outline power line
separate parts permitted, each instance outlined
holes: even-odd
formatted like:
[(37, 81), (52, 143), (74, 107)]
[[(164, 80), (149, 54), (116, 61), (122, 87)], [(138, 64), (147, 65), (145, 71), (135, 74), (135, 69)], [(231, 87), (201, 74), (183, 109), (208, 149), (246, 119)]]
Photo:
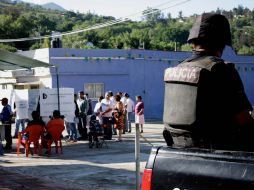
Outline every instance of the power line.
[(106, 27), (121, 23), (129, 21), (131, 21), (130, 17), (131, 18), (136, 18), (141, 16), (145, 16), (151, 14), (161, 11), (178, 6), (186, 3), (192, 0), (186, 0), (182, 1), (170, 6), (158, 9), (157, 7), (162, 7), (160, 6), (166, 5), (174, 1), (178, 1), (176, 0), (172, 0), (158, 5), (154, 7), (152, 7), (152, 11), (150, 11), (146, 13), (144, 13), (144, 11), (129, 15), (122, 19), (118, 19), (113, 21), (109, 21), (101, 24), (96, 24), (84, 29), (68, 32), (52, 35), (39, 36), (35, 37), (20, 38), (16, 39), (0, 39), (1, 44), (2, 43), (15, 42), (25, 41), (38, 40), (48, 38), (54, 38), (64, 36), (71, 35), (79, 33), (97, 29)]

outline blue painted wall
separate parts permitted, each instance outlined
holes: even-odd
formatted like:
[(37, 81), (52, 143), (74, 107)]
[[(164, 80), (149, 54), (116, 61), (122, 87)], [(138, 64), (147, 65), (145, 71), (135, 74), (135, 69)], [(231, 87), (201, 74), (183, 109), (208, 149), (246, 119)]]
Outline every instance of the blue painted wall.
[[(110, 90), (115, 93), (119, 91), (128, 92), (134, 101), (136, 95), (142, 95), (145, 105), (145, 117), (151, 119), (162, 119), (163, 112), (164, 90), (163, 75), (166, 68), (176, 65), (179, 61), (183, 60), (192, 54), (189, 52), (172, 52), (160, 51), (138, 50), (112, 50), (106, 49), (92, 50), (70, 49), (49, 49), (50, 63), (59, 67), (59, 79), (60, 87), (73, 87), (76, 93), (80, 90), (84, 90), (84, 83), (104, 83), (106, 92)], [(235, 63), (243, 80), (247, 94), (253, 106), (254, 104), (254, 94), (253, 90), (254, 80), (254, 56), (238, 56), (228, 48), (223, 54), (223, 58), (231, 61)], [(52, 69), (53, 81), (53, 87), (56, 87), (56, 77)]]

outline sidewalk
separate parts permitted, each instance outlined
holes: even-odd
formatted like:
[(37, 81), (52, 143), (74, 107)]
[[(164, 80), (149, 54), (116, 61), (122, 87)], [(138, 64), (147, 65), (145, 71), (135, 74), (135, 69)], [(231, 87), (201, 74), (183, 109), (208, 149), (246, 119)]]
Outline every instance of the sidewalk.
[[(15, 151), (8, 153), (0, 157), (0, 189), (4, 188), (9, 189), (44, 189), (48, 188), (57, 189), (82, 189), (89, 190), (93, 189), (100, 190), (131, 190), (135, 189), (135, 143), (134, 124), (132, 124), (132, 133), (126, 133), (123, 137), (123, 142), (107, 141), (108, 149), (105, 146), (99, 150), (95, 148), (91, 149), (88, 148), (88, 141), (79, 141), (75, 143), (67, 143), (63, 141), (63, 154), (57, 155), (52, 148), (53, 153), (50, 157), (37, 155), (26, 157), (23, 153), (18, 157)], [(145, 124), (143, 136), (151, 143), (145, 142), (141, 137), (141, 153), (140, 157), (141, 163), (141, 168), (140, 170), (142, 173), (147, 160), (152, 146), (164, 146), (165, 144), (162, 136), (163, 124), (156, 122)], [(12, 145), (15, 149), (16, 144)], [(17, 141), (15, 138), (14, 143)]]

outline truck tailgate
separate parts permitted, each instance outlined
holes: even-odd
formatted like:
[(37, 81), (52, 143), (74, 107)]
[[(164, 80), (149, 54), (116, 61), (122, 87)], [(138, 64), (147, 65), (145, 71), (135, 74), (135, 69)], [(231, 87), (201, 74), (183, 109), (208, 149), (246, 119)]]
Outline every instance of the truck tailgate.
[(239, 152), (221, 151), (215, 151), (195, 149), (175, 149), (167, 147), (162, 147), (157, 149), (157, 154), (154, 158), (152, 172), (151, 189), (154, 190), (173, 190), (174, 188), (182, 190), (189, 190), (193, 189), (198, 190), (207, 190), (244, 189), (254, 189), (254, 154), (252, 153)]

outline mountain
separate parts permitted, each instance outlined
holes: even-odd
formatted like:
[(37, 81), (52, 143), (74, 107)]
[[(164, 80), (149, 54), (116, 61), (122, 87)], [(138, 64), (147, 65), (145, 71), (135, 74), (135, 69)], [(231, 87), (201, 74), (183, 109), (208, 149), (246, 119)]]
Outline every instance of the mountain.
[(12, 2), (18, 3), (22, 2), (22, 0), (12, 0)]
[[(51, 2), (49, 3), (48, 3), (40, 5), (42, 7), (46, 9), (56, 10), (59, 11), (63, 12), (67, 10), (65, 9), (59, 5), (55, 3)], [(16, 4), (17, 3), (21, 3), (23, 2), (24, 4), (24, 1), (20, 0), (0, 0), (0, 2), (10, 3), (14, 4), (12, 3)], [(29, 3), (31, 6), (36, 6), (39, 4)]]
[(57, 4), (56, 4), (52, 2), (50, 3), (48, 3), (41, 5), (43, 8), (54, 10), (62, 11), (62, 12), (67, 10), (65, 9)]

